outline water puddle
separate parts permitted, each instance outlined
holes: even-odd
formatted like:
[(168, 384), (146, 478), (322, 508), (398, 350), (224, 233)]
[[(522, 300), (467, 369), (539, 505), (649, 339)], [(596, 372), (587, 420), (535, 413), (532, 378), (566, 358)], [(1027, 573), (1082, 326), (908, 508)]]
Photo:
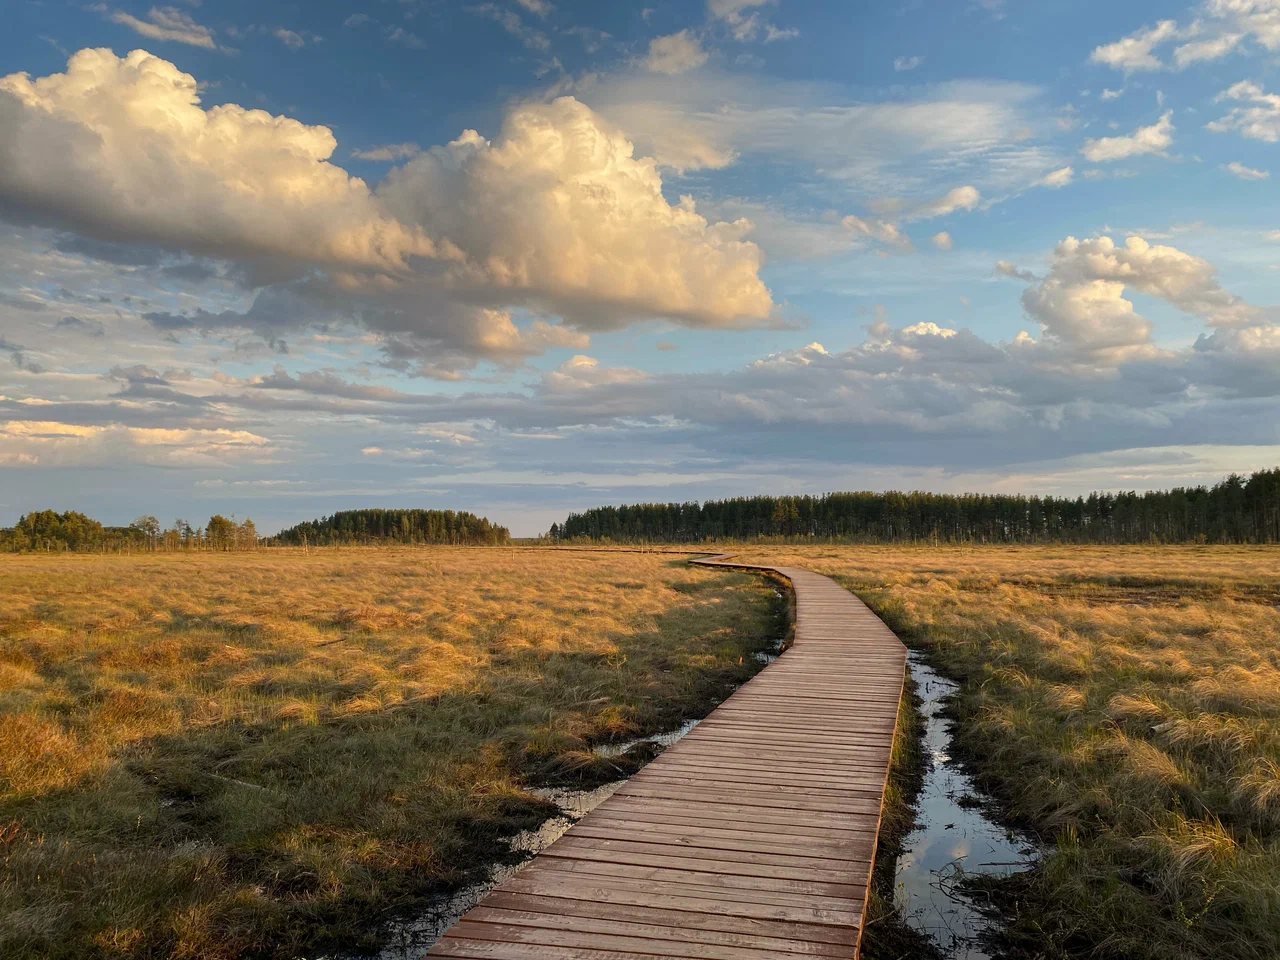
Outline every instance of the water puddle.
[(786, 640), (781, 638), (773, 642), (773, 646), (766, 650), (756, 651), (753, 655), (757, 662), (767, 665), (776, 661), (784, 651), (786, 646)]
[[(517, 872), (528, 860), (519, 864), (495, 866), (485, 881), (464, 889), (448, 899), (436, 903), (425, 913), (411, 920), (398, 922), (387, 930), (384, 948), (375, 955), (376, 960), (420, 960), (426, 951), (463, 915), (481, 902), (493, 888)], [(546, 820), (537, 829), (520, 832), (508, 842), (512, 850), (527, 854), (530, 859), (560, 837), (575, 823), (606, 800), (627, 781), (621, 780), (589, 790), (558, 788), (534, 788), (528, 792), (557, 804), (561, 813)], [(597, 747), (594, 752), (604, 757), (615, 757), (640, 744), (654, 744), (664, 747), (670, 746), (691, 731), (700, 721), (691, 719), (674, 730), (665, 733)]]
[(676, 742), (698, 725), (700, 719), (688, 720), (675, 730), (647, 737), (637, 738), (616, 744), (603, 744), (593, 748), (596, 754), (603, 757), (616, 757), (641, 744), (654, 744), (665, 748)]
[(949, 960), (990, 960), (981, 943), (984, 934), (994, 929), (995, 921), (960, 889), (964, 875), (1004, 876), (1031, 867), (1036, 847), (1028, 838), (1014, 834), (992, 821), (974, 799), (980, 795), (974, 782), (951, 757), (949, 723), (942, 714), (944, 700), (958, 689), (957, 684), (937, 674), (916, 651), (910, 652), (910, 670), (917, 683), (926, 727), (923, 746), (930, 763), (917, 804), (917, 827), (904, 839), (904, 851), (896, 865), (895, 904), (909, 926), (929, 936)]
[[(492, 889), (519, 870), (522, 864), (495, 866), (486, 880), (466, 888), (446, 900), (436, 903), (425, 913), (411, 920), (398, 922), (388, 929), (384, 948), (375, 955), (378, 960), (421, 960), (423, 955), (461, 916), (480, 903)], [(527, 853), (530, 858), (548, 846), (562, 835), (576, 822), (614, 793), (626, 781), (618, 781), (590, 790), (575, 790), (556, 788), (534, 788), (528, 792), (557, 804), (562, 814), (550, 818), (534, 830), (522, 831), (509, 840), (511, 850)]]
[[(509, 841), (511, 850), (529, 855), (520, 864), (493, 866), (487, 879), (464, 889), (445, 900), (438, 901), (417, 917), (392, 923), (384, 930), (384, 946), (370, 960), (420, 960), (428, 949), (462, 916), (478, 904), (499, 884), (517, 872), (536, 855), (565, 833), (571, 826), (606, 800), (627, 781), (620, 780), (589, 790), (578, 790), (562, 788), (535, 788), (528, 792), (554, 803), (560, 808), (560, 814), (551, 817), (534, 830), (522, 831)], [(695, 728), (701, 720), (693, 719), (668, 732), (595, 747), (593, 752), (602, 757), (616, 757), (637, 746), (651, 744), (664, 748), (671, 746)], [(753, 655), (763, 664), (773, 663), (784, 650), (785, 640), (779, 638), (771, 648)], [(318, 960), (354, 960), (354, 958), (323, 957)]]

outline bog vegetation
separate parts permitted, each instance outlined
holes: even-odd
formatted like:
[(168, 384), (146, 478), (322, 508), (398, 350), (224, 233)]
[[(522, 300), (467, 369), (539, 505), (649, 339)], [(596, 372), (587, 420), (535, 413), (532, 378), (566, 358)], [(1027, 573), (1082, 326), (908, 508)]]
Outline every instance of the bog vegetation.
[(1030, 543), (1047, 542), (1138, 543), (1152, 542), (1280, 543), (1280, 468), (1243, 477), (1232, 475), (1216, 485), (1141, 493), (1100, 493), (1074, 498), (978, 494), (955, 495), (924, 493), (834, 493), (821, 496), (755, 496), (716, 501), (600, 507), (574, 514), (551, 528), (550, 537), (568, 542), (576, 539), (672, 543), (765, 538), (823, 538), (862, 542)]
[(381, 923), (415, 912), (435, 896), (480, 878), (494, 860), (510, 856), (502, 839), (556, 812), (529, 788), (618, 779), (648, 758), (641, 747), (607, 759), (592, 747), (667, 730), (704, 713), (759, 667), (751, 655), (780, 635), (783, 609), (758, 577), (688, 567), (679, 556), (391, 547), (109, 556), (8, 556), (0, 564), (0, 953), (6, 960), (169, 957), (211, 959), (312, 956), (338, 948), (374, 949)]
[(983, 895), (1006, 907), (1015, 955), (1150, 960), (1227, 957), (1254, 960), (1280, 956), (1280, 689), (1280, 550), (1254, 547), (813, 547), (746, 547), (742, 556), (814, 569), (856, 591), (909, 643), (925, 647), (941, 669), (964, 684), (955, 709), (958, 742), (1009, 817), (1044, 839), (1044, 860), (1030, 875), (984, 884)]
[[(16, 556), (0, 567), (0, 947), (2, 957), (280, 957), (377, 944), (379, 924), (471, 880), (504, 854), (503, 838), (553, 812), (529, 790), (537, 784), (591, 784), (635, 770), (644, 753), (605, 759), (592, 746), (665, 729), (706, 710), (752, 671), (751, 654), (781, 632), (771, 592), (754, 577), (686, 567), (681, 556), (557, 549), (329, 548), (319, 551), (183, 552), (121, 556)], [(1008, 818), (1043, 839), (1044, 857), (1031, 873), (984, 884), (982, 892), (1010, 918), (1006, 945), (1028, 956), (1155, 960), (1280, 957), (1280, 590), (1280, 551), (1258, 546), (773, 545), (740, 547), (744, 559), (802, 566), (837, 578), (963, 685), (954, 707), (957, 742)]]

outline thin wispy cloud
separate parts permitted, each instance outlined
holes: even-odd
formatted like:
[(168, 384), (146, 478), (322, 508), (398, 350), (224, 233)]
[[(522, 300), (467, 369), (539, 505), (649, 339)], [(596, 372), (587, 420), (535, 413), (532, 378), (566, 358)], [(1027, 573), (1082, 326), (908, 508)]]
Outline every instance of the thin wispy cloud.
[(154, 40), (172, 42), (213, 50), (219, 49), (213, 30), (196, 22), (191, 15), (172, 6), (151, 7), (144, 20), (120, 10), (113, 11), (110, 18), (113, 22), (127, 27), (141, 36)]

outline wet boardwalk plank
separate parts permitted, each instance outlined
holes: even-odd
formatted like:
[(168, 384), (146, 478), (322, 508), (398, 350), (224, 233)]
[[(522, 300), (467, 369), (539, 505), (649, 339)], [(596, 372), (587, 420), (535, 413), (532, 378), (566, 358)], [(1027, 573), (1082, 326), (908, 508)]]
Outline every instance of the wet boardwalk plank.
[[(499, 960), (734, 960), (857, 957), (906, 662), (906, 650), (894, 634), (858, 599), (827, 577), (794, 567), (749, 567), (782, 575), (791, 582), (797, 601), (794, 645), (605, 801), (469, 912), (427, 953), (430, 957)], [(693, 562), (710, 566), (745, 567), (720, 557)]]

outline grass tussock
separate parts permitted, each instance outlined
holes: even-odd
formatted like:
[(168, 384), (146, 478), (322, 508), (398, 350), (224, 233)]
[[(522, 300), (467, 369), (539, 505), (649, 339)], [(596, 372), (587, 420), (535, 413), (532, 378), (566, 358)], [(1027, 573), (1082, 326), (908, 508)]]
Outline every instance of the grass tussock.
[(707, 711), (759, 667), (752, 655), (779, 635), (779, 603), (758, 577), (688, 567), (674, 556), (448, 548), (335, 548), (312, 552), (114, 557), (0, 557), (0, 864), (0, 955), (9, 958), (278, 958), (376, 946), (378, 923), (478, 877), (507, 851), (503, 839), (555, 812), (527, 789), (531, 784), (596, 784), (629, 773), (649, 756), (636, 751), (604, 760), (592, 745), (660, 732)]
[(1280, 957), (1280, 608), (1280, 549), (1241, 547), (816, 547), (747, 549), (741, 552), (830, 574), (864, 598), (908, 642), (926, 647), (940, 668), (963, 683), (955, 708), (958, 742), (987, 786), (1002, 800), (1010, 819), (1044, 836), (1048, 850), (1039, 868), (1026, 875), (982, 884), (1012, 918), (1008, 945), (1025, 956), (1179, 960), (1228, 956), (1245, 960)]

